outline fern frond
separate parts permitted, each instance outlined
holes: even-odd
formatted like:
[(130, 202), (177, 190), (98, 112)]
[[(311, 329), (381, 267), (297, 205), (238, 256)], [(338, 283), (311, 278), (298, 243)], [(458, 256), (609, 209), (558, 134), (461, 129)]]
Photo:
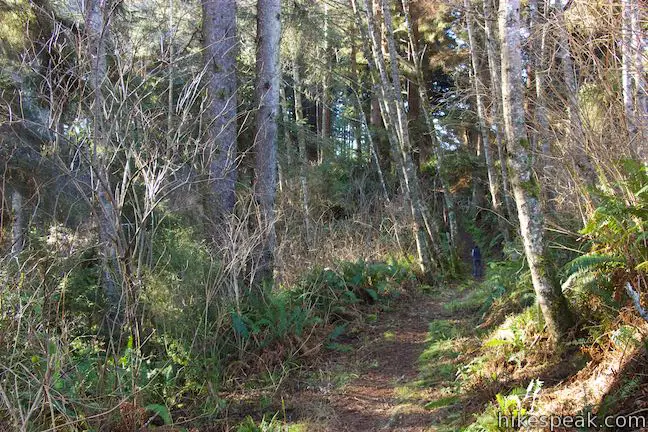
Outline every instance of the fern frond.
[(589, 254), (578, 257), (570, 262), (565, 266), (566, 270), (566, 276), (569, 277), (578, 272), (589, 269), (600, 268), (604, 266), (623, 267), (627, 262), (622, 258), (614, 255), (606, 254)]

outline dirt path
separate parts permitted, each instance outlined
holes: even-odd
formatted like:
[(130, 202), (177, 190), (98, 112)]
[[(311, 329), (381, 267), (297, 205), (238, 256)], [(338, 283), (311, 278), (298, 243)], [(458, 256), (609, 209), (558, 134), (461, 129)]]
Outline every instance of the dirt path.
[(349, 352), (334, 352), (312, 374), (317, 379), (304, 381), (304, 388), (292, 397), (292, 404), (298, 417), (309, 419), (309, 430), (330, 431), (431, 431), (435, 416), (423, 407), (427, 401), (424, 392), (408, 390), (408, 386), (419, 378), (419, 357), (425, 349), (430, 320), (447, 318), (449, 314), (442, 307), (443, 299), (450, 294), (433, 297), (417, 293), (394, 303), (394, 310), (381, 314), (375, 324), (358, 333), (354, 340), (348, 340)]

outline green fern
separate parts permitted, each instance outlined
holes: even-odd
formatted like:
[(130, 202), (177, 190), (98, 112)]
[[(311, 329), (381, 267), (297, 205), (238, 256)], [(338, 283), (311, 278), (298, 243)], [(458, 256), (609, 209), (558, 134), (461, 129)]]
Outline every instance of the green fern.
[(624, 267), (626, 263), (624, 259), (615, 255), (607, 254), (586, 254), (578, 257), (570, 262), (565, 266), (566, 270), (566, 277), (568, 278), (577, 273), (587, 270), (591, 270), (614, 267)]

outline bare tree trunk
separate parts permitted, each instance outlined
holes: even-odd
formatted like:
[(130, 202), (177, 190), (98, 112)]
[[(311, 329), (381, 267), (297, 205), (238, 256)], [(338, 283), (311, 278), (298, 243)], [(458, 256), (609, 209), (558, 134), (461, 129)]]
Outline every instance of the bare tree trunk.
[[(546, 89), (548, 85), (547, 79), (548, 57), (547, 37), (548, 27), (545, 22), (541, 22), (537, 0), (529, 0), (529, 7), (531, 26), (533, 52), (531, 61), (535, 72), (535, 93), (534, 116), (537, 130), (536, 141), (538, 156), (534, 158), (536, 169), (544, 186), (543, 191), (545, 195), (544, 200), (547, 209), (551, 212), (553, 205), (554, 194), (549, 188), (546, 180), (556, 177), (551, 160), (551, 144)], [(547, 1), (542, 15), (546, 17), (547, 7)]]
[[(469, 0), (464, 0), (464, 6), (466, 13), (466, 23), (470, 47), (473, 73), (472, 74), (473, 85), (476, 99), (479, 127), (482, 139), (482, 146), (487, 169), (488, 180), (493, 210), (498, 216), (498, 221), (499, 229), (506, 243), (510, 241), (508, 229), (503, 217), (500, 199), (500, 182), (491, 153), (490, 144), (490, 129), (488, 126), (486, 110), (484, 100), (486, 89), (481, 77), (476, 39), (474, 33), (471, 4)], [(493, 102), (497, 108), (498, 99), (496, 91), (499, 89), (499, 86), (492, 89), (494, 93)], [(495, 62), (491, 62), (489, 70), (497, 69)], [(496, 111), (496, 118), (499, 116)], [(486, 17), (487, 21), (491, 17)]]
[[(570, 45), (570, 36), (567, 30), (563, 11), (561, 3), (553, 6), (553, 10), (556, 22), (557, 30), (557, 42), (558, 46), (556, 55), (560, 60), (562, 71), (563, 79), (566, 89), (567, 104), (566, 108), (569, 125), (569, 133), (567, 141), (570, 147), (575, 168), (577, 172), (588, 186), (592, 186), (596, 183), (597, 175), (587, 152), (587, 142), (580, 112), (579, 95), (579, 86), (576, 77)], [(589, 195), (586, 189), (580, 188), (585, 197)]]
[(456, 255), (458, 243), (458, 226), (454, 198), (451, 193), (450, 183), (443, 169), (444, 159), (444, 154), (436, 131), (431, 112), (432, 111), (427, 94), (421, 65), (418, 50), (418, 41), (416, 40), (410, 13), (409, 0), (402, 0), (403, 10), (409, 37), (410, 49), (414, 62), (417, 81), (414, 85), (417, 89), (419, 94), (418, 97), (424, 117), (427, 128), (428, 134), (432, 142), (432, 146), (436, 161), (436, 166), (442, 186), (444, 200), (448, 213), (448, 218), (450, 234), (450, 245), (451, 253)]
[(289, 166), (293, 164), (294, 148), (293, 136), (289, 128), (289, 125), (291, 122), (288, 109), (288, 103), (284, 86), (280, 86), (280, 96), (282, 116), (283, 130), (283, 139), (286, 161)]
[(110, 33), (110, 22), (111, 2), (101, 2), (97, 0), (87, 0), (85, 4), (86, 28), (88, 35), (88, 49), (90, 56), (90, 84), (93, 94), (91, 110), (93, 119), (92, 179), (96, 205), (95, 212), (99, 229), (99, 247), (102, 259), (102, 286), (106, 302), (106, 317), (105, 327), (114, 342), (119, 340), (123, 323), (124, 301), (124, 282), (117, 257), (119, 221), (120, 213), (116, 205), (111, 186), (106, 158), (109, 142), (103, 111), (104, 105), (103, 89), (105, 80), (107, 80), (107, 58), (106, 41)]
[(259, 270), (262, 279), (270, 279), (273, 274), (276, 242), (275, 219), (275, 200), (277, 184), (277, 152), (278, 130), (277, 120), (279, 111), (280, 71), (281, 0), (258, 0), (257, 7), (257, 52), (256, 56), (257, 76), (255, 93), (258, 109), (256, 117), (255, 160), (255, 193), (260, 209), (261, 240)]
[(633, 62), (632, 43), (631, 8), (630, 4), (631, 0), (622, 0), (622, 82), (623, 100), (628, 132), (631, 139), (635, 138), (637, 132), (637, 128), (635, 120), (635, 108), (633, 87), (632, 78), (632, 66)]
[(237, 173), (236, 158), (237, 126), (237, 86), (236, 63), (238, 46), (236, 13), (237, 7), (235, 0), (202, 0), (203, 21), (204, 59), (207, 75), (208, 103), (207, 101), (208, 129), (209, 171), (212, 194), (208, 204), (215, 227), (221, 226), (221, 222), (232, 213), (236, 201), (235, 188)]
[[(297, 134), (300, 162), (300, 170), (299, 174), (300, 178), (302, 197), (302, 203), (304, 215), (304, 224), (306, 232), (306, 245), (309, 249), (312, 245), (312, 231), (310, 223), (309, 192), (308, 193), (307, 171), (306, 171), (308, 160), (306, 152), (306, 139), (304, 129), (304, 122), (302, 96), (300, 87), (301, 83), (300, 64), (300, 55), (295, 51), (293, 61), (294, 106), (295, 121), (298, 129)], [(296, 48), (299, 49), (299, 43)]]
[(17, 189), (13, 189), (11, 193), (11, 206), (13, 219), (12, 224), (11, 253), (12, 257), (17, 258), (22, 251), (24, 246), (24, 233), (25, 225), (23, 209), (23, 196)]
[[(357, 105), (356, 108), (358, 117), (364, 119), (364, 122), (353, 121), (353, 127), (356, 155), (356, 160), (361, 161), (363, 156), (362, 141), (362, 132), (363, 126), (366, 122), (366, 117), (363, 109), (362, 102), (357, 91), (356, 87), (359, 84), (357, 59), (356, 38), (356, 33), (357, 29), (354, 25), (353, 29), (353, 33), (351, 36), (351, 51), (350, 55), (351, 57), (350, 61), (351, 65), (351, 77), (353, 90), (356, 96)], [(382, 171), (379, 167), (382, 183)]]
[(528, 264), (531, 272), (534, 289), (549, 331), (559, 341), (563, 339), (573, 322), (566, 300), (559, 286), (553, 282), (546, 256), (544, 233), (544, 219), (539, 200), (540, 186), (533, 176), (525, 121), (520, 34), (520, 0), (500, 0), (499, 28), (502, 39), (502, 90), (503, 110), (507, 144), (512, 177), (512, 184), (517, 206), (521, 232)]
[[(322, 84), (321, 133), (321, 138), (324, 140), (330, 139), (332, 122), (331, 113), (331, 106), (330, 89), (332, 62), (332, 54), (330, 48), (329, 34), (330, 20), (329, 7), (328, 3), (324, 2), (324, 54), (326, 61), (324, 74)], [(318, 163), (323, 163), (323, 147), (325, 142), (320, 143), (320, 149), (318, 157)]]
[(643, 162), (648, 161), (648, 86), (644, 69), (645, 53), (645, 45), (646, 35), (640, 23), (645, 22), (645, 17), (641, 17), (642, 11), (646, 14), (646, 7), (642, 9), (638, 0), (624, 0), (624, 2), (630, 1), (630, 18), (632, 34), (632, 48), (634, 56), (634, 75), (636, 96), (636, 120), (640, 135), (639, 154), (643, 156)]
[(402, 93), (392, 29), (391, 14), (386, 1), (382, 2), (383, 7), (384, 23), (386, 27), (388, 49), (392, 65), (391, 76), (392, 80), (390, 81), (382, 52), (380, 40), (375, 28), (376, 22), (374, 16), (373, 9), (368, 0), (363, 0), (369, 36), (372, 44), (374, 62), (379, 72), (382, 85), (381, 90), (384, 99), (383, 110), (383, 118), (388, 112), (389, 123), (385, 125), (394, 127), (396, 135), (393, 140), (398, 142), (399, 151), (397, 156), (401, 165), (402, 181), (402, 186), (409, 204), (413, 220), (412, 230), (416, 243), (420, 269), (424, 273), (431, 269), (432, 261), (428, 248), (429, 231), (425, 232), (430, 223), (426, 223), (425, 214), (414, 165), (412, 161), (410, 152), (411, 148), (406, 115), (402, 98)]
[(509, 188), (510, 183), (507, 169), (505, 149), (503, 141), (504, 129), (502, 115), (501, 92), (501, 86), (500, 82), (501, 78), (499, 39), (496, 29), (497, 18), (493, 4), (493, 0), (483, 0), (484, 18), (484, 25), (487, 57), (492, 98), (492, 115), (496, 129), (496, 134), (497, 156), (500, 162), (500, 170), (503, 200), (505, 205), (507, 215), (509, 219), (515, 220), (515, 206), (511, 198), (511, 194)]
[(174, 141), (175, 135), (172, 131), (173, 126), (174, 98), (173, 86), (174, 82), (174, 42), (173, 38), (174, 34), (174, 0), (169, 0), (168, 3), (169, 8), (168, 27), (168, 51), (169, 49), (168, 57), (169, 61), (168, 70), (168, 77), (167, 114), (167, 155), (171, 156), (171, 149)]

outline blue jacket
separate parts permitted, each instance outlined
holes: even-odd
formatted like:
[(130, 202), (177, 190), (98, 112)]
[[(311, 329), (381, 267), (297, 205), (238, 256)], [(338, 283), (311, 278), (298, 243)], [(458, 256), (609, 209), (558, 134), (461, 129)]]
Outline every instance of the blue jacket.
[(473, 260), (477, 261), (481, 260), (481, 253), (479, 247), (476, 246), (472, 249), (471, 254)]

